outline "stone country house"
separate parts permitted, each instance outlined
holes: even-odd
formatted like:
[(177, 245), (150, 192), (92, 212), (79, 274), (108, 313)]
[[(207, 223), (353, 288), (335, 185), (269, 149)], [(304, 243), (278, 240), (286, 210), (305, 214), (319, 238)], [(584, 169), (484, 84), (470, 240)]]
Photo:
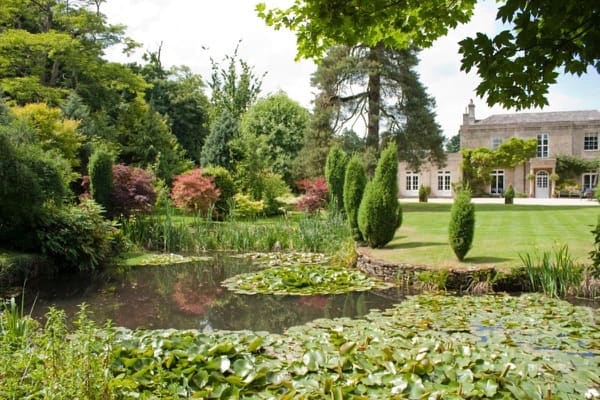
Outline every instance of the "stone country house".
[[(512, 137), (523, 139), (537, 138), (537, 156), (512, 169), (497, 169), (492, 172), (491, 183), (487, 189), (490, 195), (501, 195), (508, 186), (512, 184), (516, 192), (538, 198), (546, 198), (556, 195), (554, 178), (557, 154), (568, 155), (587, 160), (598, 160), (600, 156), (600, 110), (555, 112), (521, 113), (494, 115), (478, 121), (475, 116), (475, 106), (471, 100), (468, 106), (459, 131), (461, 149), (485, 147), (495, 149), (504, 141)], [(462, 180), (461, 165), (461, 152), (448, 154), (446, 166), (442, 167), (426, 163), (419, 171), (410, 171), (406, 163), (400, 161), (398, 177), (400, 197), (416, 197), (420, 186), (430, 186), (431, 192), (430, 197), (452, 197), (453, 184)], [(585, 172), (577, 178), (578, 194), (589, 195), (598, 182), (598, 170)]]

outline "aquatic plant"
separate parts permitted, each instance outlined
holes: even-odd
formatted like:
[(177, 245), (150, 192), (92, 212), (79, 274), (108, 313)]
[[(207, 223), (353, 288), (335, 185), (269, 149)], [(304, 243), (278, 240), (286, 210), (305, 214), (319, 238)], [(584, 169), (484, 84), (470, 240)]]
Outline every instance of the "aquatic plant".
[(582, 275), (583, 267), (575, 262), (569, 253), (567, 245), (563, 245), (550, 251), (544, 251), (540, 254), (537, 252), (522, 254), (518, 254), (530, 281), (532, 290), (537, 291), (541, 291), (547, 295), (557, 297), (565, 297), (570, 294), (576, 294), (582, 281)]

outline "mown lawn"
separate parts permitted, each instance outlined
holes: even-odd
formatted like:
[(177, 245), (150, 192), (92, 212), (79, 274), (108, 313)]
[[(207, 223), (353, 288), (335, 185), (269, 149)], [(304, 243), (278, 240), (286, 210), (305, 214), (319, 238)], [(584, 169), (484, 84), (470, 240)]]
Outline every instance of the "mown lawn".
[(451, 204), (421, 203), (403, 203), (404, 220), (394, 239), (383, 249), (369, 250), (374, 257), (391, 261), (442, 267), (465, 267), (471, 265), (492, 265), (505, 270), (519, 264), (519, 254), (530, 252), (551, 250), (556, 246), (566, 244), (572, 256), (582, 262), (588, 263), (588, 252), (593, 248), (593, 236), (590, 231), (594, 228), (600, 213), (600, 209), (593, 206), (549, 206), (486, 204), (476, 204), (476, 224), (473, 245), (463, 262), (458, 261), (448, 244), (448, 228)]

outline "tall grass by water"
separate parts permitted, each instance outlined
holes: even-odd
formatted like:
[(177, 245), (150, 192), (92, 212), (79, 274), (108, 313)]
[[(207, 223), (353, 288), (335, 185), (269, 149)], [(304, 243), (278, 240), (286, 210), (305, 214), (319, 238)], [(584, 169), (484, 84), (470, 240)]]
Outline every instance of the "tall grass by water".
[(144, 216), (134, 216), (122, 222), (122, 229), (126, 236), (135, 244), (151, 251), (196, 253), (211, 250), (224, 250), (244, 252), (253, 251), (267, 252), (274, 249), (294, 251), (319, 252), (331, 254), (336, 253), (344, 243), (352, 240), (351, 232), (342, 216), (335, 214), (296, 214), (291, 217), (282, 216), (265, 219), (217, 221), (200, 216), (193, 216), (180, 214), (168, 207), (164, 213)]
[(541, 254), (537, 252), (522, 254), (518, 254), (521, 260), (525, 271), (529, 277), (532, 290), (537, 291), (541, 291), (547, 295), (557, 297), (564, 297), (577, 294), (581, 285), (583, 278), (583, 266), (575, 262), (573, 258), (570, 254), (567, 245), (554, 248), (552, 251), (543, 251)]

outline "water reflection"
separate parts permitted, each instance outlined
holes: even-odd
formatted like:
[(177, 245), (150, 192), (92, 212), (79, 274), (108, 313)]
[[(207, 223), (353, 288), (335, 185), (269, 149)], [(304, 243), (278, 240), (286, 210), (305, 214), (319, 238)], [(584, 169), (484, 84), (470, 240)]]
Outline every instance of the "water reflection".
[(80, 281), (68, 281), (54, 282), (47, 286), (28, 290), (27, 297), (31, 299), (38, 293), (33, 315), (41, 319), (51, 305), (65, 310), (68, 315), (73, 315), (83, 301), (87, 303), (94, 319), (100, 324), (109, 318), (117, 326), (131, 328), (164, 329), (162, 328), (213, 330), (217, 329), (236, 330), (242, 329), (281, 332), (291, 326), (301, 324), (319, 318), (356, 317), (364, 315), (372, 308), (385, 309), (402, 300), (403, 294), (400, 289), (392, 289), (325, 296), (276, 296), (236, 294), (220, 286), (220, 282), (231, 276), (255, 270), (261, 267), (248, 260), (222, 256), (212, 260), (182, 265), (133, 268), (122, 276), (109, 282), (82, 285)]

